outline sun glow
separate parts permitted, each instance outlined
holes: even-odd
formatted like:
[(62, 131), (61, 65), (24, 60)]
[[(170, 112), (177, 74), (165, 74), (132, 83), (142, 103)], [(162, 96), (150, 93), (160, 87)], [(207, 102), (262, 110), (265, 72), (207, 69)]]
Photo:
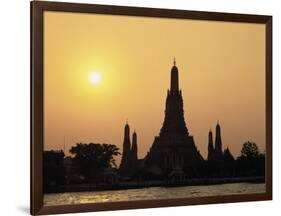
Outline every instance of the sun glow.
[(93, 72), (91, 73), (89, 79), (90, 77), (90, 81), (93, 85), (97, 85), (98, 84), (102, 81), (102, 77), (100, 73), (98, 72)]

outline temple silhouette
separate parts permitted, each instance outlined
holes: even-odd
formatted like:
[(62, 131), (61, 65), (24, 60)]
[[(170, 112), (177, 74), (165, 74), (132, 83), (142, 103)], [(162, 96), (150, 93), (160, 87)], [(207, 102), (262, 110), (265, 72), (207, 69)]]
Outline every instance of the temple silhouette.
[[(174, 173), (181, 173), (188, 177), (195, 177), (199, 175), (204, 159), (197, 148), (192, 135), (190, 135), (185, 121), (184, 114), (182, 92), (179, 86), (179, 71), (174, 60), (170, 75), (170, 88), (167, 92), (164, 122), (158, 136), (155, 136), (154, 140), (147, 154), (144, 159), (138, 159), (137, 154), (137, 137), (136, 132), (133, 133), (132, 146), (130, 139), (130, 129), (128, 123), (126, 123), (124, 130), (123, 152), (119, 172), (120, 176), (127, 177), (133, 176), (136, 172), (141, 170), (141, 173), (146, 173), (155, 174), (159, 176), (168, 176)], [(213, 144), (213, 138), (212, 131), (209, 132), (208, 153), (207, 161), (223, 161), (224, 155), (222, 150), (221, 129), (218, 121), (216, 128), (215, 146)], [(231, 154), (228, 148), (226, 153), (231, 155)]]
[(185, 169), (186, 172), (195, 169), (198, 164), (204, 160), (197, 148), (194, 142), (193, 136), (189, 135), (188, 129), (185, 122), (184, 115), (182, 92), (179, 88), (179, 75), (175, 60), (174, 59), (174, 64), (171, 70), (171, 75), (170, 88), (167, 92), (166, 104), (165, 111), (165, 115), (163, 125), (158, 136), (156, 136), (150, 149), (145, 158), (145, 166), (149, 168), (153, 168), (159, 170), (164, 173), (166, 173), (174, 169)]

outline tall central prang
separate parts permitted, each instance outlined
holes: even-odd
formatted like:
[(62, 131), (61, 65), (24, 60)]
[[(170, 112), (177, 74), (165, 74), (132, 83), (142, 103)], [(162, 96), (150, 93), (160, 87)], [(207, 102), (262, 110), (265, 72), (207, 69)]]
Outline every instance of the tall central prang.
[(184, 116), (183, 104), (182, 93), (180, 89), (179, 91), (179, 78), (178, 69), (176, 66), (175, 58), (174, 60), (174, 64), (171, 70), (171, 75), (170, 90), (167, 91), (166, 107), (165, 112), (165, 117), (162, 129), (161, 130), (160, 134), (182, 134), (188, 135), (188, 131), (185, 123)]
[(159, 136), (156, 136), (152, 145), (148, 153), (145, 158), (145, 165), (148, 170), (153, 170), (163, 174), (167, 174), (175, 169), (184, 171), (187, 175), (192, 176), (196, 175), (197, 171), (196, 169), (203, 160), (203, 159), (196, 146), (194, 142), (193, 136), (190, 136), (185, 122), (184, 115), (182, 92), (179, 88), (179, 74), (175, 59), (171, 71), (170, 89), (167, 92), (165, 115), (163, 125), (160, 131)]

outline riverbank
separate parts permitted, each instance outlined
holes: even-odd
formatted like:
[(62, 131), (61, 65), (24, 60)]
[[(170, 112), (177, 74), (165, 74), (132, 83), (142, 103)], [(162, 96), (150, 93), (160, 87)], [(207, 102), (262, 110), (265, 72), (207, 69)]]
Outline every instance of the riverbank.
[(99, 191), (115, 190), (134, 189), (138, 189), (150, 187), (171, 187), (194, 186), (199, 186), (214, 185), (234, 183), (264, 183), (266, 178), (257, 176), (252, 177), (246, 177), (224, 178), (199, 178), (187, 179), (183, 181), (179, 182), (165, 181), (166, 180), (158, 181), (141, 181), (119, 182), (113, 185), (103, 184), (81, 184), (65, 185), (51, 188), (43, 193), (55, 193), (76, 192)]

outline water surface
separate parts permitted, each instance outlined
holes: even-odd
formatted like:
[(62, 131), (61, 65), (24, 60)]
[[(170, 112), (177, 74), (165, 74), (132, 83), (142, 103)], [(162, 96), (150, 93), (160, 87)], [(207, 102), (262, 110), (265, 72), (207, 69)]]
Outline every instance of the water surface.
[(172, 187), (152, 187), (137, 189), (116, 190), (110, 191), (84, 192), (59, 193), (53, 194), (48, 194), (44, 195), (44, 205), (64, 205), (73, 204), (96, 203), (106, 202), (123, 201), (150, 200), (163, 199), (183, 198), (198, 197), (213, 196), (224, 195), (241, 194), (264, 193), (266, 188), (264, 183), (255, 184), (257, 183), (233, 183), (231, 184), (212, 185), (206, 186), (194, 186)]

